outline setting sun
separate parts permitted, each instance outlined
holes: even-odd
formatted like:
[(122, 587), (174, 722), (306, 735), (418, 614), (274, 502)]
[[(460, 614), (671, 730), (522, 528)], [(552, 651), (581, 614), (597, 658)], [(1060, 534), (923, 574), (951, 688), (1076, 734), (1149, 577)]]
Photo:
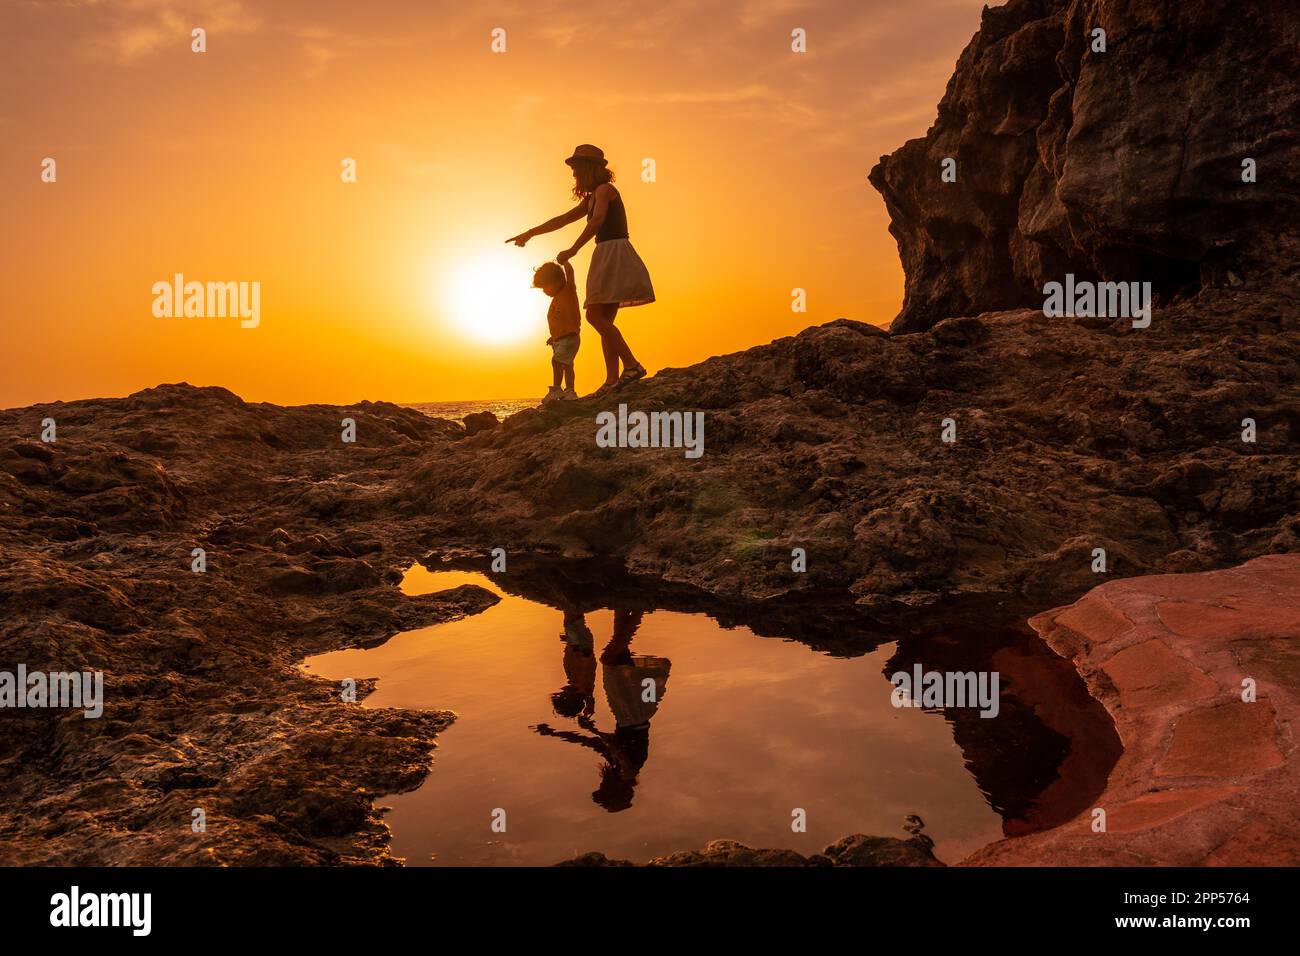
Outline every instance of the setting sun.
[(532, 268), (526, 255), (517, 249), (485, 251), (471, 259), (453, 263), (446, 273), (439, 276), (440, 306), (451, 327), (466, 337), (483, 342), (502, 344), (516, 343), (533, 335), (541, 343), (547, 336), (545, 314), (549, 300), (544, 293), (532, 287)]

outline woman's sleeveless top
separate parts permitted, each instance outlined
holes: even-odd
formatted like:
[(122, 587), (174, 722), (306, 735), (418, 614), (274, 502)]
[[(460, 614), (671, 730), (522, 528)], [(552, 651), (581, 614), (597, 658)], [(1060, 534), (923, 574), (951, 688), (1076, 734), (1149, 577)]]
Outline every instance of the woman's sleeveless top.
[[(629, 236), (626, 211), (621, 195), (616, 192), (608, 205), (605, 219), (596, 235), (595, 240), (598, 243), (612, 239), (627, 239)], [(586, 219), (590, 220), (594, 212), (595, 201), (593, 197), (589, 199)]]

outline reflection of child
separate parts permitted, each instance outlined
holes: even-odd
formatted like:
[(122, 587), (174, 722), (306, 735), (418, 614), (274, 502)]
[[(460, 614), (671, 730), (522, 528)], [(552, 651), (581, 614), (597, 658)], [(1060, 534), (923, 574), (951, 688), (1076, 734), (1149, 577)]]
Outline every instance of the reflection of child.
[(550, 333), (547, 343), (552, 349), (553, 384), (542, 400), (543, 405), (558, 400), (576, 400), (574, 361), (580, 346), (580, 312), (572, 266), (567, 263), (546, 262), (535, 270), (533, 284), (552, 298), (547, 316)]
[(561, 637), (565, 644), (563, 664), (566, 681), (565, 685), (551, 696), (553, 708), (557, 716), (589, 720), (594, 713), (594, 694), (596, 662), (594, 652), (594, 638), (582, 614), (576, 611), (566, 611), (564, 617), (564, 631)]

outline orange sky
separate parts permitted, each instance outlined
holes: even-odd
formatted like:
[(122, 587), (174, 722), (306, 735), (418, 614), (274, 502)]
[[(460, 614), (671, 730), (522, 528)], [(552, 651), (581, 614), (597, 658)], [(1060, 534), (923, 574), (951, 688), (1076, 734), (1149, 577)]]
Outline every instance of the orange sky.
[[(633, 0), (440, 3), (427, 0), (5, 0), (0, 9), (0, 204), (5, 228), (0, 233), (0, 407), (121, 394), (163, 382), (224, 385), (247, 399), (291, 403), (385, 399), (406, 402), (541, 395), (550, 381), (544, 294), (528, 289), (532, 269), (576, 239), (578, 225), (515, 249), (502, 240), (571, 206), (564, 158), (579, 141), (604, 148), (627, 202), (632, 239), (653, 274), (658, 303), (624, 311), (618, 320), (639, 359), (653, 371), (744, 348), (841, 316), (887, 323), (901, 301), (902, 277), (882, 202), (865, 177), (878, 157), (927, 129), (957, 56), (977, 27), (982, 0), (747, 0)], [(243, 330), (237, 319), (154, 318), (152, 285), (179, 272), (193, 280), (260, 282), (261, 325)], [(598, 337), (587, 330), (577, 364), (580, 394), (603, 379)], [(483, 337), (495, 316), (523, 333), (505, 341)], [(192, 28), (207, 29), (207, 53), (190, 52)], [(341, 182), (342, 158), (356, 158), (358, 182)], [(795, 27), (807, 30), (808, 53), (789, 51)], [(807, 313), (790, 311), (794, 287), (807, 289)], [(490, 52), (492, 28), (506, 29), (506, 53)], [(57, 183), (40, 182), (44, 157), (57, 161)], [(657, 163), (657, 182), (640, 180), (645, 157)], [(591, 244), (574, 261), (583, 282)]]

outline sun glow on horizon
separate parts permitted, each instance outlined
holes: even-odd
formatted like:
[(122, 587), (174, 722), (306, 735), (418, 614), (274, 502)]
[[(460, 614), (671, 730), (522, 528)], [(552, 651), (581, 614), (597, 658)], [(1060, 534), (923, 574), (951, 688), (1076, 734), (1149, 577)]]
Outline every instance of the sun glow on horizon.
[[(138, 0), (128, 4), (2, 3), (0, 46), (10, 81), (0, 91), (0, 202), (12, 227), (0, 235), (0, 354), (0, 408), (123, 395), (175, 380), (229, 387), (247, 401), (297, 404), (391, 398), (447, 402), (543, 393), (551, 377), (545, 294), (531, 287), (533, 269), (577, 240), (581, 220), (517, 247), (503, 240), (574, 207), (567, 156), (584, 141), (605, 150), (627, 208), (632, 242), (649, 269), (658, 300), (651, 306), (620, 310), (618, 324), (638, 360), (654, 372), (757, 346), (841, 316), (886, 324), (898, 312), (905, 281), (884, 201), (865, 180), (865, 169), (925, 129), (987, 0), (841, 0), (808, 6), (810, 33), (841, 38), (807, 56), (790, 54), (785, 3), (667, 4), (653, 17), (629, 0), (614, 0), (579, 11), (548, 0), (513, 5), (511, 53), (491, 55), (479, 4), (224, 2), (253, 11), (201, 56), (162, 11), (205, 4)], [(153, 285), (178, 273), (200, 283), (259, 282), (261, 323), (152, 316)], [(580, 394), (594, 388), (607, 374), (599, 336), (585, 321), (576, 371)], [(48, 361), (25, 361), (32, 327), (59, 345)], [(574, 259), (580, 301), (595, 246), (588, 242)], [(717, 11), (726, 35), (692, 29), (705, 7)], [(793, 288), (807, 290), (807, 312), (790, 309)], [(42, 180), (43, 157), (57, 159), (57, 180)]]
[(532, 269), (517, 250), (504, 249), (478, 254), (469, 259), (457, 261), (439, 276), (439, 304), (451, 327), (468, 339), (501, 345), (515, 344), (534, 336), (541, 343), (547, 336), (545, 316), (549, 300), (544, 293), (532, 287)]

